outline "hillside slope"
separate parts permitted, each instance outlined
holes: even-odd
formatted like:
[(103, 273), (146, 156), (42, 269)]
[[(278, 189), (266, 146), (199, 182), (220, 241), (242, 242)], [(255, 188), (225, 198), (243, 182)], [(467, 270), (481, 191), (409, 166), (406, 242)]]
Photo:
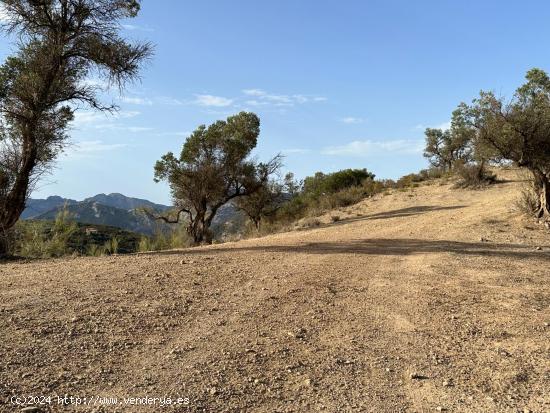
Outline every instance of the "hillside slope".
[[(234, 243), (164, 253), (102, 258), (81, 258), (0, 265), (0, 404), (0, 412), (15, 411), (6, 401), (12, 395), (67, 394), (77, 396), (125, 397), (190, 397), (190, 408), (172, 411), (245, 412), (428, 412), (432, 411), (485, 412), (550, 411), (550, 236), (513, 209), (521, 182), (505, 182), (483, 191), (451, 190), (449, 185), (431, 185), (365, 201), (338, 213), (342, 221), (311, 230), (302, 230)], [(78, 411), (159, 411), (151, 406), (96, 406)], [(42, 411), (59, 411), (56, 405)], [(328, 223), (331, 213), (322, 219)]]

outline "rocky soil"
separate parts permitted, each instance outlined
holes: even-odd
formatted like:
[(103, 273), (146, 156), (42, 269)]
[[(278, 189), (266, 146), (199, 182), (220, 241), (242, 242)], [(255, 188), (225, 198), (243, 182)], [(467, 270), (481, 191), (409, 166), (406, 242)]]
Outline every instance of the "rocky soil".
[[(441, 182), (374, 198), (322, 217), (320, 227), (208, 247), (141, 255), (0, 263), (0, 411), (160, 412), (550, 412), (550, 234), (541, 226), (521, 216), (514, 206), (522, 184), (516, 174), (507, 174), (511, 180), (480, 191), (456, 190)], [(123, 397), (189, 399), (162, 409), (159, 404), (128, 404)], [(13, 406), (14, 396), (32, 404)], [(26, 396), (52, 397), (29, 401)]]

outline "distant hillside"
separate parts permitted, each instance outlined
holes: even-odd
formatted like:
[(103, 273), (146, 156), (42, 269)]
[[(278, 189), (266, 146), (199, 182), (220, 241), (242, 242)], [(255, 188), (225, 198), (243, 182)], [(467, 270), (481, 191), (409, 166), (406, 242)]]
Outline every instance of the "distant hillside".
[[(77, 201), (56, 196), (52, 196), (45, 199), (29, 199), (21, 219), (53, 220), (59, 212), (66, 206), (73, 219), (80, 223), (95, 225), (105, 225), (120, 228), (128, 231), (151, 235), (158, 230), (166, 230), (172, 227), (159, 221), (152, 220), (136, 210), (141, 207), (150, 208), (160, 213), (167, 211), (170, 207), (143, 199), (128, 197), (118, 193), (100, 194), (87, 198), (83, 201)], [(245, 216), (230, 203), (219, 209), (212, 226), (215, 236), (219, 238), (239, 231), (245, 220)]]
[(153, 202), (143, 199), (127, 197), (119, 193), (112, 193), (108, 195), (104, 194), (99, 194), (89, 198), (86, 198), (83, 202), (96, 202), (103, 205), (126, 210), (136, 209), (142, 207), (151, 208), (158, 211), (167, 211), (170, 207), (165, 205), (153, 203)]
[(78, 203), (78, 201), (70, 199), (63, 198), (59, 196), (51, 196), (46, 199), (31, 199), (27, 200), (26, 207), (21, 216), (22, 219), (30, 219), (34, 218), (51, 210), (61, 207), (66, 203), (70, 205)]
[[(73, 219), (81, 223), (96, 225), (103, 225), (120, 228), (128, 231), (151, 235), (158, 229), (165, 227), (165, 225), (157, 221), (152, 220), (135, 210), (127, 210), (105, 205), (98, 202), (84, 202), (68, 205), (67, 209)], [(59, 211), (65, 207), (62, 205), (35, 217), (34, 219), (41, 220), (54, 220)]]

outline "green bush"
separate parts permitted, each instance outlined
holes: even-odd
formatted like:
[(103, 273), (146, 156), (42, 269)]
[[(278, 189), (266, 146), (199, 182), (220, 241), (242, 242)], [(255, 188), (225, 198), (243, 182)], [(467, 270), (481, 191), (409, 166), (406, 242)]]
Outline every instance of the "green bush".
[(361, 185), (366, 179), (374, 179), (375, 175), (369, 172), (365, 169), (346, 169), (334, 173), (326, 174), (318, 172), (312, 177), (306, 177), (303, 186), (303, 192), (318, 196), (325, 194), (335, 193), (348, 188)]
[(20, 231), (17, 241), (16, 253), (25, 257), (34, 258), (60, 257), (68, 254), (72, 252), (69, 246), (69, 240), (78, 229), (78, 225), (73, 221), (71, 221), (69, 212), (64, 208), (57, 215), (53, 225), (50, 229), (43, 222), (33, 222), (28, 225), (20, 227)]

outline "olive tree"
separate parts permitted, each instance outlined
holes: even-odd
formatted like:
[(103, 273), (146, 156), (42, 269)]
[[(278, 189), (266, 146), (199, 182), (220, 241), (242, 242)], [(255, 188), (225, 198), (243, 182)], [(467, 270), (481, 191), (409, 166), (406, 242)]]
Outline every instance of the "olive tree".
[(252, 194), (259, 190), (280, 167), (280, 156), (275, 157), (266, 163), (258, 163), (250, 158), (251, 151), (256, 147), (260, 129), (260, 120), (254, 113), (242, 112), (223, 121), (218, 121), (208, 126), (200, 125), (185, 141), (179, 157), (170, 152), (163, 156), (155, 165), (155, 182), (166, 181), (170, 187), (175, 209), (172, 216), (162, 216), (154, 217), (169, 223), (178, 223), (182, 217), (187, 220), (187, 232), (192, 238), (195, 245), (213, 242), (210, 227), (215, 216), (221, 206), (234, 199)]
[(0, 255), (6, 254), (7, 233), (16, 223), (25, 207), (26, 201), (39, 177), (50, 169), (57, 156), (68, 143), (67, 129), (78, 106), (85, 106), (102, 111), (112, 111), (117, 109), (112, 105), (103, 105), (98, 98), (99, 87), (85, 81), (93, 77), (103, 78), (108, 84), (122, 89), (127, 82), (137, 78), (140, 66), (152, 54), (152, 46), (146, 43), (130, 43), (119, 35), (120, 20), (136, 16), (140, 8), (139, 0), (0, 0), (6, 17), (3, 28), (9, 36), (17, 39), (18, 50), (0, 66)]
[(453, 113), (450, 128), (445, 130), (436, 128), (427, 128), (425, 132), (426, 140), (424, 155), (429, 161), (432, 166), (441, 168), (445, 171), (450, 171), (459, 163), (466, 163), (471, 161), (472, 150), (471, 145), (473, 134), (472, 128), (467, 123), (464, 118), (463, 112), (463, 108), (459, 106)]
[(533, 173), (535, 190), (538, 198), (535, 216), (539, 218), (550, 219), (550, 79), (546, 72), (539, 69), (532, 69), (526, 73), (526, 82), (518, 88), (509, 103), (497, 97), (491, 92), (481, 92), (479, 97), (475, 99), (469, 109), (470, 122), (477, 128), (476, 140), (482, 146), (491, 148), (499, 159), (511, 161), (521, 167), (524, 167)]
[(235, 204), (238, 209), (245, 213), (255, 227), (259, 232), (262, 221), (266, 218), (272, 217), (279, 209), (283, 203), (288, 197), (285, 193), (283, 184), (275, 180), (269, 179), (256, 191), (250, 195), (239, 198)]

